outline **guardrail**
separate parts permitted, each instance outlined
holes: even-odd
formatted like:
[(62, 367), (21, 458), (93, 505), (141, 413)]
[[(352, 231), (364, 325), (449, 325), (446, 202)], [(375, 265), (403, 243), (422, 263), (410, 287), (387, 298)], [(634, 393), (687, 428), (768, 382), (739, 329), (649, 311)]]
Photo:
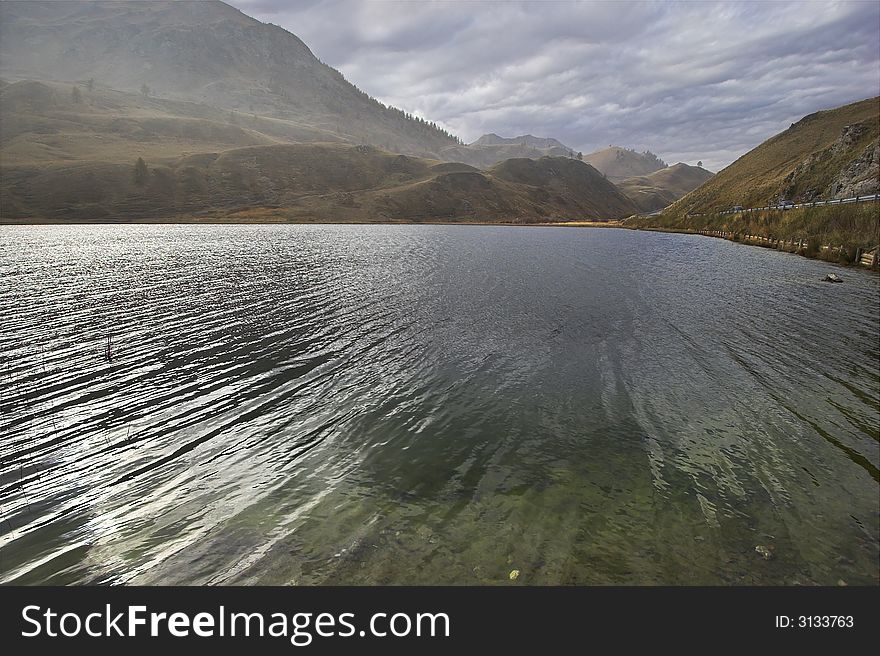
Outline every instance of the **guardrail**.
[[(696, 234), (707, 236), (739, 241), (746, 244), (763, 246), (800, 254), (806, 253), (810, 242), (806, 239), (781, 239), (758, 235), (745, 234), (719, 230), (696, 230)], [(857, 248), (851, 261), (855, 264), (877, 270), (880, 265), (880, 246), (869, 249)], [(820, 245), (816, 248), (822, 252), (828, 252), (839, 257), (848, 250), (843, 246)]]
[[(774, 210), (786, 210), (827, 205), (843, 204), (865, 202), (875, 202), (880, 201), (880, 194), (872, 194), (863, 196), (859, 195), (850, 198), (825, 200), (821, 201), (814, 201), (807, 203), (776, 205), (770, 205), (762, 207), (742, 209), (736, 210), (732, 209), (718, 212), (718, 214), (723, 215), (739, 213), (745, 213), (757, 211)], [(700, 216), (703, 214), (692, 214), (689, 216)]]

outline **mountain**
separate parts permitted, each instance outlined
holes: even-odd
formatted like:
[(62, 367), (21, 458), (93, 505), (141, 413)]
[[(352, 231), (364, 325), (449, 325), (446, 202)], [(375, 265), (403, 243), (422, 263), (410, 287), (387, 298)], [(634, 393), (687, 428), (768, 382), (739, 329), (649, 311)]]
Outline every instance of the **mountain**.
[(552, 138), (535, 137), (531, 135), (524, 135), (512, 138), (505, 138), (493, 133), (485, 135), (468, 145), (458, 145), (448, 146), (440, 150), (439, 157), (447, 161), (466, 163), (479, 168), (488, 168), (509, 158), (529, 158), (536, 159), (547, 156), (554, 157), (571, 157), (575, 151), (557, 140)]
[(734, 206), (757, 207), (775, 203), (782, 199), (798, 202), (876, 193), (879, 187), (878, 162), (880, 158), (880, 98), (876, 97), (837, 108), (810, 114), (741, 157), (699, 188), (685, 196), (668, 209), (671, 216), (726, 210)]
[(0, 74), (10, 82), (26, 79), (83, 83), (91, 79), (93, 86), (133, 92), (169, 100), (195, 102), (206, 106), (285, 121), (290, 128), (288, 134), (277, 124), (278, 135), (293, 140), (307, 135), (357, 144), (369, 143), (398, 152), (434, 157), (444, 147), (458, 144), (457, 139), (429, 123), (382, 104), (347, 82), (339, 72), (320, 62), (300, 39), (278, 26), (262, 23), (221, 2), (27, 2), (0, 2)]
[(525, 223), (593, 219), (602, 220), (630, 216), (636, 207), (589, 165), (567, 158), (508, 160), (485, 172), (466, 165), (396, 155), (367, 146), (313, 143), (245, 147), (181, 157), (173, 161), (147, 162), (141, 172), (132, 164), (93, 162), (66, 168), (32, 166), (19, 168), (3, 176), (0, 192), (4, 222), (72, 221), (99, 222), (224, 220), (369, 222), (386, 221), (464, 221)]
[(544, 149), (559, 148), (569, 151), (572, 150), (554, 138), (535, 137), (531, 135), (526, 135), (510, 138), (501, 137), (493, 133), (482, 136), (471, 144), (471, 146), (521, 145), (537, 149)]
[(0, 206), (3, 222), (65, 221), (102, 222), (203, 220), (342, 221), (497, 221), (526, 223), (554, 220), (619, 218), (632, 214), (636, 207), (593, 168), (570, 158), (511, 160), (484, 172), (466, 165), (393, 154), (370, 146), (340, 143), (288, 143), (291, 126), (278, 118), (238, 116), (200, 104), (104, 89), (23, 80), (0, 85)]
[(653, 212), (666, 207), (712, 178), (713, 174), (703, 168), (692, 166), (683, 163), (679, 163), (656, 171), (644, 176), (629, 178), (617, 184), (618, 188), (635, 203), (641, 212)]
[(619, 147), (612, 146), (583, 156), (583, 160), (593, 166), (608, 177), (612, 182), (617, 183), (636, 176), (644, 176), (667, 167), (666, 163), (649, 151), (642, 153)]
[[(572, 158), (547, 156), (568, 150), (556, 140), (525, 136), (484, 145), (466, 146), (436, 127), (372, 100), (318, 60), (299, 39), (278, 27), (265, 25), (220, 2), (78, 2), (74, 3), (4, 2), (0, 6), (0, 211), (3, 222), (58, 221), (101, 222), (222, 220), (237, 221), (445, 221), (530, 222), (622, 218), (636, 212), (636, 206), (590, 165)], [(488, 154), (481, 170), (463, 163), (442, 162), (455, 147)], [(509, 158), (522, 150), (535, 159)]]

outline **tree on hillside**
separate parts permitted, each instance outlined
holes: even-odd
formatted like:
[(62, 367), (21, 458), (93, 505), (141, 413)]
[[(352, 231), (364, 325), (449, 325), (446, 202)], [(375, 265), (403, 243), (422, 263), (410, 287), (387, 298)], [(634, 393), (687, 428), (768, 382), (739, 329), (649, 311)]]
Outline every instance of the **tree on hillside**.
[(144, 83), (141, 88), (141, 92), (144, 97), (148, 97), (150, 95), (151, 91), (150, 87), (145, 83)]
[(78, 87), (74, 86), (71, 93), (72, 101), (75, 103), (80, 103), (82, 99), (81, 93)]
[(703, 162), (698, 160), (697, 167), (702, 168), (703, 168)]
[(134, 167), (134, 183), (139, 186), (143, 186), (148, 178), (148, 168), (142, 157), (139, 157)]
[(581, 151), (580, 150), (577, 154), (577, 159), (581, 161), (583, 160), (583, 155)]

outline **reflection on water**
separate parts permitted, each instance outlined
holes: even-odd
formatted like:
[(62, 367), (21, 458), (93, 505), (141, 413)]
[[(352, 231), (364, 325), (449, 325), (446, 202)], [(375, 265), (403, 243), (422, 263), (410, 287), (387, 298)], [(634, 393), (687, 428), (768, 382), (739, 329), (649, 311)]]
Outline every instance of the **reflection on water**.
[(874, 584), (878, 583), (878, 435), (880, 427), (880, 299), (876, 274), (846, 270), (843, 286), (820, 283), (830, 265), (714, 239), (613, 230), (414, 226), (75, 226), (0, 228), (0, 581), (10, 583), (424, 583), (509, 584), (508, 571), (521, 570), (517, 584)]

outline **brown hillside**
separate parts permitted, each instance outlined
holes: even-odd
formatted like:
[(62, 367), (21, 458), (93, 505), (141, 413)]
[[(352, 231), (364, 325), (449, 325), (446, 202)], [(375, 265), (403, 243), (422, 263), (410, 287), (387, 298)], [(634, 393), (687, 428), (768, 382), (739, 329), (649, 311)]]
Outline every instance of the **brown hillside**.
[(526, 159), (509, 159), (493, 167), (489, 172), (495, 178), (531, 188), (530, 197), (536, 203), (544, 202), (565, 206), (572, 205), (585, 215), (598, 217), (627, 216), (633, 211), (634, 205), (625, 195), (591, 166), (580, 161), (569, 158), (541, 158), (540, 160)]
[(688, 194), (669, 208), (669, 217), (682, 217), (690, 213), (710, 213), (725, 210), (734, 206), (757, 207), (775, 203), (782, 199), (799, 202), (877, 192), (878, 186), (878, 171), (880, 123), (880, 98), (874, 98), (809, 115), (744, 155), (696, 190)]
[(617, 184), (618, 188), (632, 200), (638, 207), (640, 212), (653, 212), (664, 208), (710, 179), (714, 175), (707, 170), (681, 163), (654, 172), (645, 176), (630, 178)]
[(359, 221), (442, 221), (531, 222), (621, 218), (632, 213), (634, 206), (590, 166), (566, 158), (544, 158), (523, 167), (517, 162), (484, 173), (460, 164), (446, 164), (381, 151), (371, 147), (327, 143), (254, 146), (169, 159), (146, 159), (147, 175), (137, 179), (134, 158), (126, 164), (100, 161), (4, 166), (0, 188), (2, 219), (7, 222), (44, 221), (74, 221), (215, 220)]

